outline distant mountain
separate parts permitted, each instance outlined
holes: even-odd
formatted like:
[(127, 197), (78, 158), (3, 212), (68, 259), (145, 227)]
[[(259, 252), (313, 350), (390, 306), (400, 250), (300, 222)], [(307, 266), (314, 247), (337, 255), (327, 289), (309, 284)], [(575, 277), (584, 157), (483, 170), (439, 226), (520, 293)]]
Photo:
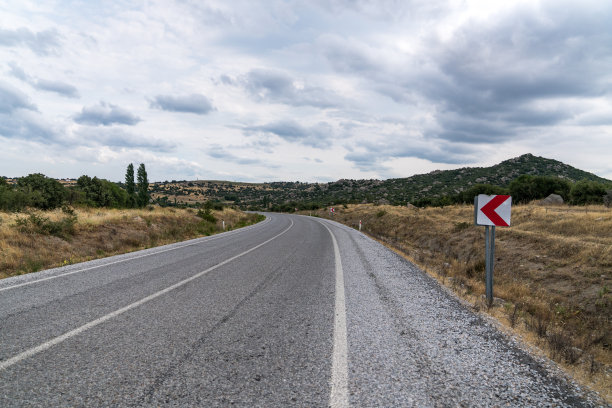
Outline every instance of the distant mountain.
[(340, 203), (387, 202), (394, 204), (404, 204), (426, 198), (433, 198), (456, 194), (476, 184), (491, 184), (504, 187), (520, 175), (553, 176), (560, 177), (571, 181), (588, 180), (612, 185), (611, 181), (573, 167), (556, 160), (526, 154), (489, 167), (462, 168), (453, 170), (440, 170), (404, 178), (382, 180), (352, 180), (344, 179), (327, 183), (278, 182), (266, 183), (241, 183), (218, 181), (198, 181), (167, 183), (155, 183), (152, 187), (156, 200), (168, 203), (178, 202), (193, 203), (209, 200), (214, 200), (234, 203), (244, 208), (251, 208), (292, 203), (315, 203), (321, 205), (332, 205)]

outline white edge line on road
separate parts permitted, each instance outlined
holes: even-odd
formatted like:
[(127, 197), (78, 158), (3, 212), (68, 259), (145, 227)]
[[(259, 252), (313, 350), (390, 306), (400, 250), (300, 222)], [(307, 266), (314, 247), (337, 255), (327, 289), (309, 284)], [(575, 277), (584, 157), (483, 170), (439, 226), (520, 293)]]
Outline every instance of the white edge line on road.
[(349, 407), (348, 394), (348, 354), (347, 337), (346, 314), (344, 283), (343, 271), (339, 248), (335, 237), (331, 230), (325, 223), (321, 222), (331, 235), (334, 250), (336, 275), (335, 288), (335, 300), (334, 323), (332, 364), (331, 389), (329, 404), (331, 408), (342, 408)]
[(181, 281), (171, 286), (152, 294), (142, 299), (101, 317), (77, 328), (37, 346), (29, 349), (9, 359), (0, 362), (0, 371), (6, 369), (15, 364), (23, 360), (48, 349), (87, 330), (99, 325), (104, 322), (150, 301), (190, 282), (206, 274), (211, 271), (220, 267), (261, 247), (284, 234), (292, 228), (294, 224), (292, 219), (290, 226), (277, 235), (247, 250), (224, 261)]
[(207, 237), (197, 238), (199, 242), (195, 242), (170, 248), (131, 257), (107, 263), (64, 273), (43, 278), (5, 287), (0, 288), (0, 292), (54, 279), (99, 268), (125, 262), (159, 254), (166, 252), (184, 248), (201, 244), (201, 243), (206, 242), (238, 233), (256, 226), (261, 225), (269, 221), (269, 217), (265, 217), (268, 218), (264, 222), (255, 224), (251, 226), (228, 232)]

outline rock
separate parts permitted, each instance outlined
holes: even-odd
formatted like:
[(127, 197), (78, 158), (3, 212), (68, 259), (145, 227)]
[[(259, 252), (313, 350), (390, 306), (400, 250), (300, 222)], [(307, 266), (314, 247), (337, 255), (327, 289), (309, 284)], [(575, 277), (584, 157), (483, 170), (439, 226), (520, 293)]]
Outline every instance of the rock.
[(559, 195), (555, 194), (550, 194), (549, 196), (543, 199), (538, 202), (539, 205), (562, 205), (564, 202), (563, 198)]
[(417, 209), (420, 207), (417, 207), (411, 204), (412, 203), (407, 203), (407, 208), (412, 209)]

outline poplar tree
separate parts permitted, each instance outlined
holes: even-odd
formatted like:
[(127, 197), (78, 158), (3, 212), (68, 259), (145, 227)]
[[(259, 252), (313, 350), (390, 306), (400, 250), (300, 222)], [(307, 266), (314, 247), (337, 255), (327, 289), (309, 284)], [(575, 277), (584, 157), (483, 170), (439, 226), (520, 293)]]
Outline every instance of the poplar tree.
[(146, 206), (149, 202), (150, 198), (148, 191), (149, 184), (145, 167), (145, 166), (142, 162), (137, 170), (138, 194), (137, 198), (139, 206), (142, 207)]
[(132, 207), (136, 206), (136, 194), (134, 174), (134, 167), (131, 162), (127, 167), (125, 179), (126, 190), (128, 194), (128, 201), (127, 206)]

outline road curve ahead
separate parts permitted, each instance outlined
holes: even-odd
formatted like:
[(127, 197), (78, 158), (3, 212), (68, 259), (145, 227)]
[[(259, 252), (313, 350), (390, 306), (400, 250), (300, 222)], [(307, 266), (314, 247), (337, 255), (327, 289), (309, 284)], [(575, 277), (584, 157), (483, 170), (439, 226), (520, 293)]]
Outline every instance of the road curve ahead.
[(594, 406), (598, 404), (521, 350), (480, 317), (469, 311), (416, 267), (360, 233), (333, 222), (309, 217), (270, 214), (264, 223), (223, 234), (0, 281), (0, 407), (105, 406), (203, 406), (286, 407), (499, 406)]

